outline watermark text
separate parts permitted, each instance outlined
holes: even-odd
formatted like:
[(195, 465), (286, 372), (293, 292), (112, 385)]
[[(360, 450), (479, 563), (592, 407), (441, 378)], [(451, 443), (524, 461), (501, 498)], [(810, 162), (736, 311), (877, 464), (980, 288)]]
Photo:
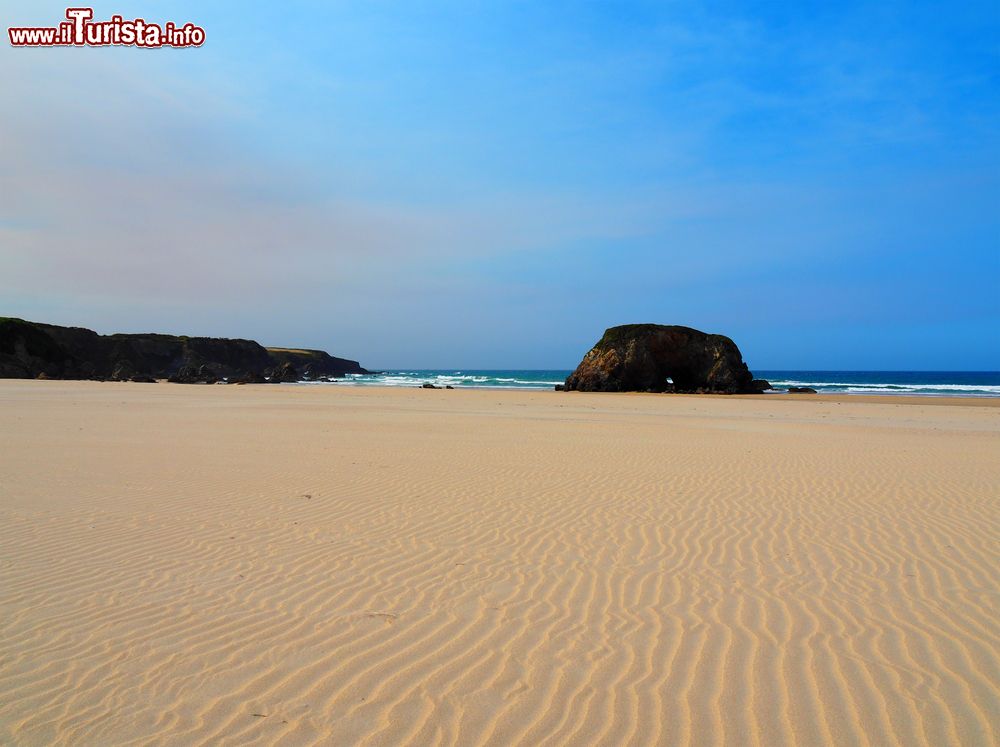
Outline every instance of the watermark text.
[(108, 21), (94, 21), (94, 10), (89, 7), (73, 7), (65, 9), (66, 20), (55, 26), (45, 27), (8, 27), (8, 34), (11, 45), (17, 47), (90, 46), (132, 46), (146, 48), (172, 47), (177, 48), (201, 46), (205, 41), (206, 34), (203, 28), (192, 23), (178, 24), (167, 22), (163, 24), (148, 22), (141, 18), (127, 20), (119, 15), (113, 15)]

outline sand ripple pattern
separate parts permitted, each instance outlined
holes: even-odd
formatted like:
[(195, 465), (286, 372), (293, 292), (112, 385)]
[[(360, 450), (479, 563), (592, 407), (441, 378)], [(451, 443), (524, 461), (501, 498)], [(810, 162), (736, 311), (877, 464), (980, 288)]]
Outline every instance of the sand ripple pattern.
[(0, 386), (0, 743), (14, 745), (310, 745), (984, 745), (999, 743), (1000, 629), (997, 622), (1000, 556), (1000, 409), (706, 398), (284, 388), (192, 387), (11, 382)]

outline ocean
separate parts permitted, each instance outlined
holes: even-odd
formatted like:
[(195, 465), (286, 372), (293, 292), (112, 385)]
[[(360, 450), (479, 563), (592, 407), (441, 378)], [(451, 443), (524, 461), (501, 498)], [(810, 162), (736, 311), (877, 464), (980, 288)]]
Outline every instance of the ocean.
[[(1000, 372), (826, 371), (754, 370), (755, 377), (767, 379), (775, 387), (803, 386), (815, 389), (821, 393), (946, 396), (1000, 396)], [(570, 370), (547, 370), (399, 369), (368, 375), (352, 375), (334, 383), (341, 386), (419, 386), (428, 382), (441, 387), (544, 390), (564, 381)]]

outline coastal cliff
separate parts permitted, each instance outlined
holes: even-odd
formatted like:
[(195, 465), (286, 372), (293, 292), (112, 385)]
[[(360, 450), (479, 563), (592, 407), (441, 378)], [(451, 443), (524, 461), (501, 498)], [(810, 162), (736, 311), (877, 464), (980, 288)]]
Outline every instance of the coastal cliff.
[(660, 392), (749, 393), (758, 392), (770, 387), (767, 382), (754, 380), (736, 344), (724, 335), (708, 334), (689, 327), (652, 324), (632, 324), (609, 328), (567, 379), (563, 388), (568, 391), (637, 391)]
[(146, 381), (164, 378), (183, 383), (209, 382), (224, 379), (248, 382), (271, 380), (295, 381), (301, 378), (333, 378), (368, 372), (355, 361), (331, 356), (323, 351), (264, 347), (252, 340), (181, 336), (158, 334), (123, 334), (101, 335), (89, 329), (51, 325), (14, 318), (0, 318), (0, 378), (108, 379)]

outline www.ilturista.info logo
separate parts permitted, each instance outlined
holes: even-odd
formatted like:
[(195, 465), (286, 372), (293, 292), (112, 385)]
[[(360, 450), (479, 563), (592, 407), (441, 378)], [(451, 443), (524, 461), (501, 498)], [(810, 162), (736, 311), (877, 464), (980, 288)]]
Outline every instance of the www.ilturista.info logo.
[(17, 47), (88, 46), (131, 46), (148, 48), (201, 46), (205, 40), (205, 29), (190, 23), (180, 25), (170, 22), (162, 24), (150, 23), (141, 18), (125, 21), (122, 16), (114, 15), (108, 21), (94, 22), (92, 7), (67, 8), (65, 15), (68, 20), (53, 27), (8, 27), (8, 33), (11, 45)]

